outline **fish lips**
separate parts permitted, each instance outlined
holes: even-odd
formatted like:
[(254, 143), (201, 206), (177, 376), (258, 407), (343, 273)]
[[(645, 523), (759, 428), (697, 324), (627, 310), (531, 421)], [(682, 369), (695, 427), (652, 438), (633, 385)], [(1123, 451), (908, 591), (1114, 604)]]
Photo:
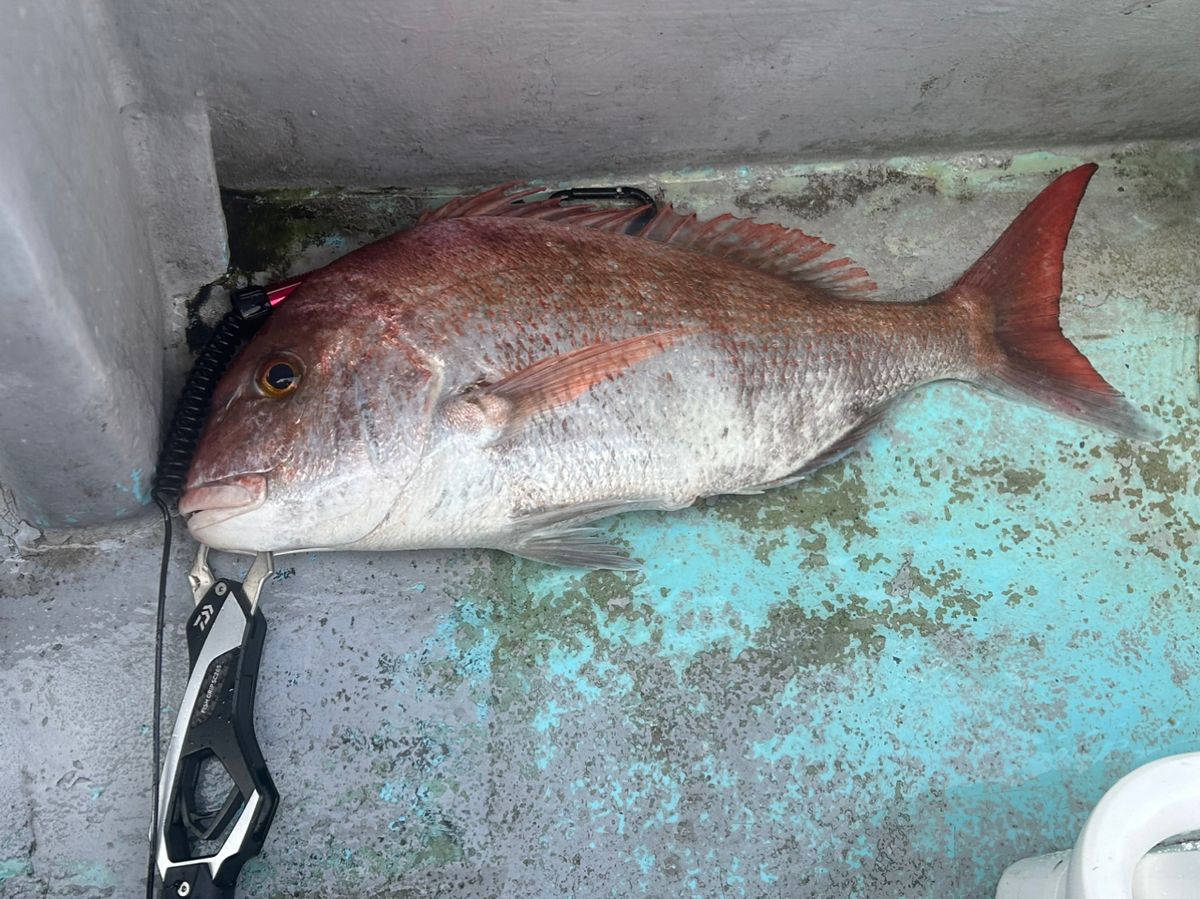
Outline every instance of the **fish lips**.
[(178, 508), (181, 515), (190, 515), (187, 526), (192, 533), (224, 522), (258, 508), (265, 503), (267, 492), (267, 477), (263, 474), (243, 474), (215, 481), (203, 483), (188, 489), (179, 500)]

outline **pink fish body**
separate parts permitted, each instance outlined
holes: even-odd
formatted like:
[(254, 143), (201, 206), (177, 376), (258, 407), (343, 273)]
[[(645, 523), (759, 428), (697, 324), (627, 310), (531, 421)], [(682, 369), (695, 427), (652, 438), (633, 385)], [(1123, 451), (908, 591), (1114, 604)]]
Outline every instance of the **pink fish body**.
[(786, 484), (847, 451), (897, 397), (922, 384), (949, 379), (972, 382), (1132, 437), (1150, 434), (1139, 414), (1106, 383), (1058, 328), (1062, 256), (1077, 207), (1095, 165), (1065, 173), (1041, 193), (982, 258), (946, 291), (919, 303), (863, 299), (867, 274), (815, 237), (725, 216), (705, 223), (667, 208), (635, 235), (626, 234), (638, 212), (562, 207), (553, 201), (517, 203), (501, 190), (447, 204), (413, 229), (369, 245), (308, 276), (240, 354), (220, 385), (180, 506), (196, 539), (220, 549), (265, 550), (490, 547), (557, 564), (621, 568), (633, 564), (587, 523), (631, 509), (678, 509), (708, 495), (763, 490)]

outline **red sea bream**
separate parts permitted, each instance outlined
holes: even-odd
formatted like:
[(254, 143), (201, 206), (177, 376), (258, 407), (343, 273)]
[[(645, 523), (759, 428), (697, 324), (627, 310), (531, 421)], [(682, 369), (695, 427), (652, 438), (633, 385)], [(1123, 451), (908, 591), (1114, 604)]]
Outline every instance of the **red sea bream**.
[(447, 203), (410, 230), (371, 244), (308, 276), (243, 350), (220, 383), (180, 508), (194, 537), (214, 547), (239, 550), (491, 548), (562, 565), (621, 568), (633, 564), (588, 523), (631, 509), (677, 509), (714, 494), (755, 492), (786, 485), (849, 450), (898, 396), (927, 383), (949, 379), (970, 382), (1128, 436), (1149, 435), (1139, 413), (1102, 379), (1058, 327), (1062, 257), (1074, 216), (1095, 165), (1062, 174), (1029, 205), (985, 255), (948, 289), (920, 303), (870, 300), (868, 274), (823, 242), (797, 231), (723, 216), (704, 223), (666, 208), (640, 227), (637, 210), (597, 210), (528, 199), (530, 192), (495, 191)]

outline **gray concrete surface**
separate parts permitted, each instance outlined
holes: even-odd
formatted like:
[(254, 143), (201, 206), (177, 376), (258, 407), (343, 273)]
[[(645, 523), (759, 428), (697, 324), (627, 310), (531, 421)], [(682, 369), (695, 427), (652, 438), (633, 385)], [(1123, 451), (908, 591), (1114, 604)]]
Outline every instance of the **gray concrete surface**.
[[(181, 107), (166, 121), (142, 114), (136, 85), (125, 73), (105, 5), (52, 1), (0, 8), (0, 217), (0, 522), (0, 536), (13, 536), (30, 529), (109, 521), (144, 512), (156, 453), (164, 391), (164, 347), (176, 343), (179, 326), (169, 301), (224, 271), (224, 236), (204, 114), (186, 115)], [(171, 355), (167, 381), (187, 362)]]
[[(1197, 381), (1197, 312), (1200, 307), (1200, 155), (1194, 145), (1153, 144), (1060, 150), (657, 174), (649, 183), (709, 214), (731, 209), (817, 232), (869, 267), (885, 295), (921, 296), (947, 283), (987, 245), (1054, 171), (1090, 158), (1101, 162), (1067, 252), (1065, 331), (1164, 431), (1159, 443), (1138, 446), (959, 385), (940, 385), (901, 404), (859, 453), (791, 491), (720, 500), (678, 513), (623, 516), (610, 526), (648, 564), (641, 573), (582, 575), (481, 552), (303, 555), (284, 559), (262, 602), (270, 622), (258, 711), (258, 733), (283, 799), (263, 855), (245, 870), (243, 897), (746, 896), (987, 897), (1011, 860), (1068, 846), (1102, 791), (1141, 761), (1196, 748), (1200, 703), (1197, 523), (1200, 519), (1200, 393)], [(151, 648), (158, 531), (151, 521), (0, 554), (0, 897), (139, 896), (148, 802)], [(262, 197), (250, 213), (277, 224), (279, 270), (324, 260), (411, 214), (412, 199), (404, 192), (281, 193)], [(192, 546), (176, 545), (168, 608), (166, 720), (184, 685), (185, 570)]]
[(105, 46), (92, 42), (98, 31), (67, 3), (5, 11), (5, 49), (0, 60), (0, 108), (0, 180), (4, 184), (0, 226), (0, 316), (0, 477), (26, 515), (39, 526), (108, 520), (140, 510), (137, 495), (150, 471), (157, 443), (162, 375), (160, 339), (164, 329), (148, 236), (137, 207), (135, 182), (109, 83)]
[(164, 0), (113, 4), (133, 60), (167, 105), (202, 93), (211, 111), (217, 166), (229, 186), (397, 185), (649, 171), (685, 166), (870, 156), (923, 148), (941, 153), (992, 145), (1024, 146), (1115, 139), (1186, 136), (1199, 134), (1200, 19), (1191, 3), (1102, 0), (889, 3), (882, 0), (699, 4), (682, 0), (613, 0), (598, 5), (557, 0), (515, 0), (483, 6), (470, 0), (437, 3), (295, 0), (193, 2)]

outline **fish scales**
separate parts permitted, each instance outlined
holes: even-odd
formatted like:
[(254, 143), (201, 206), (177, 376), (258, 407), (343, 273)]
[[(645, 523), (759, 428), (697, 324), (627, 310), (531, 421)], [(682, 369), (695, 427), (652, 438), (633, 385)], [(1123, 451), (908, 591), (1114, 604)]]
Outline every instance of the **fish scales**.
[[(865, 411), (922, 382), (961, 371), (969, 359), (930, 334), (947, 328), (927, 306), (844, 301), (717, 260), (626, 238), (517, 219), (480, 218), (434, 224), (425, 249), (442, 267), (476, 273), (446, 285), (421, 286), (418, 272), (388, 270), (388, 284), (404, 285), (388, 302), (394, 308), (422, 305), (419, 323), (401, 310), (396, 336), (419, 346), (442, 346), (438, 359), (448, 384), (495, 380), (536, 361), (598, 342), (687, 328), (690, 337), (671, 350), (544, 417), (505, 447), (501, 479), (517, 513), (605, 498), (662, 498), (665, 505), (684, 505), (731, 482), (743, 487), (784, 477), (860, 419)], [(283, 311), (318, 327), (321, 317), (319, 293)], [(580, 453), (576, 434), (609, 451)], [(529, 246), (539, 247), (535, 265), (526, 255)]]

